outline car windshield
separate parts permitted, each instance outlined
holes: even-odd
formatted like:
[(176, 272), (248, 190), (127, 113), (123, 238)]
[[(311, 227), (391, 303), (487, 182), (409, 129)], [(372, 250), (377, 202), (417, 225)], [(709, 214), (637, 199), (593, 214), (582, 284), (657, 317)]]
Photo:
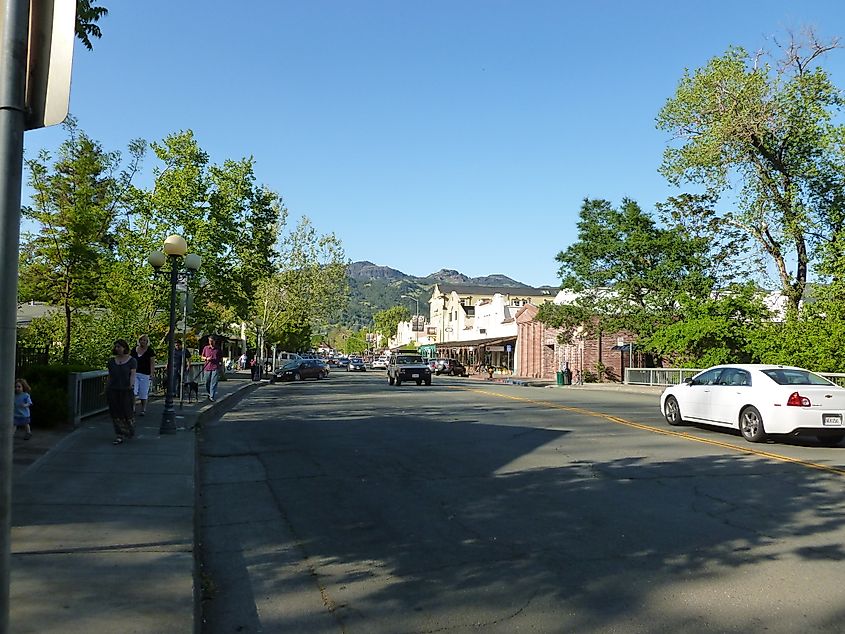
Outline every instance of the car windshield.
[(397, 357), (397, 364), (401, 364), (420, 363), (422, 362), (422, 358), (418, 355), (403, 355)]
[(762, 370), (763, 373), (780, 385), (833, 385), (832, 382), (812, 372), (802, 369), (782, 368)]

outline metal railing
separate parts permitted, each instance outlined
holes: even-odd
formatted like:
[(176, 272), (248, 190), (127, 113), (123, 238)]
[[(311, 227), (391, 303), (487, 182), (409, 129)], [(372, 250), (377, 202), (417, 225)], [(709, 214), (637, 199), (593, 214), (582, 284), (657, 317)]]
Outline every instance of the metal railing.
[[(703, 370), (691, 368), (625, 368), (625, 383), (633, 385), (666, 386), (680, 384)], [(837, 373), (815, 372), (819, 375), (838, 385), (845, 387), (845, 373)]]
[[(108, 411), (106, 392), (108, 372), (103, 370), (74, 373), (68, 375), (67, 401), (69, 422), (77, 427), (83, 419)], [(160, 364), (155, 367), (151, 383), (151, 393), (155, 395), (163, 395), (165, 391), (166, 373), (166, 364)], [(202, 374), (203, 363), (198, 362), (191, 364), (190, 368), (186, 374), (186, 380), (199, 381)]]

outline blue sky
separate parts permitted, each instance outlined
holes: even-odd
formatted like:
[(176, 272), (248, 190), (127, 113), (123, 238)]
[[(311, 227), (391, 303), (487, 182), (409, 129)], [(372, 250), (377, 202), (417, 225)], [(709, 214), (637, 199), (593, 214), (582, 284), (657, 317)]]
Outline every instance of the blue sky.
[[(70, 108), (84, 130), (109, 150), (125, 149), (131, 139), (159, 140), (172, 132), (191, 128), (214, 162), (254, 155), (258, 180), (282, 195), (292, 216), (308, 215), (321, 232), (335, 232), (351, 260), (368, 260), (420, 276), (448, 267), (472, 276), (501, 273), (531, 285), (558, 284), (556, 254), (575, 240), (578, 212), (584, 197), (633, 198), (648, 210), (674, 192), (657, 172), (668, 138), (653, 123), (686, 68), (698, 68), (733, 44), (753, 49), (775, 46), (770, 39), (812, 25), (824, 39), (845, 34), (845, 10), (841, 1), (658, 1), (407, 0), (255, 0), (241, 4), (228, 1), (100, 0), (109, 10), (93, 53), (76, 46)], [(64, 137), (59, 127), (26, 133), (27, 154), (58, 147)], [(824, 62), (837, 84), (845, 82), (845, 51), (836, 51)]]

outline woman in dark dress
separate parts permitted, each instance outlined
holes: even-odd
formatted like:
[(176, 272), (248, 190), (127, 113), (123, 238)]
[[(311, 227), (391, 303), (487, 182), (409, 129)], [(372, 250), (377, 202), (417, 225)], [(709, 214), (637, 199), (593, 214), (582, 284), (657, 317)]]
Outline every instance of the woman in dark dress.
[(137, 366), (137, 360), (130, 355), (130, 348), (127, 342), (121, 338), (114, 342), (113, 357), (108, 362), (108, 380), (106, 392), (109, 412), (112, 419), (116, 437), (112, 444), (118, 445), (134, 435), (134, 405), (135, 397), (134, 390)]

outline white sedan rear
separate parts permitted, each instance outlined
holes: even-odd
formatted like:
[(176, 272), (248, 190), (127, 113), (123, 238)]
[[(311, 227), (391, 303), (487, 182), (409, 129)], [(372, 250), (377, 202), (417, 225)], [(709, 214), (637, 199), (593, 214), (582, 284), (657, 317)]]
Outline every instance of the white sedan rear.
[(668, 387), (661, 396), (661, 411), (669, 424), (678, 425), (684, 422), (694, 422), (738, 428), (745, 439), (751, 442), (761, 442), (770, 434), (814, 435), (823, 444), (830, 446), (840, 443), (845, 436), (845, 389), (810, 371), (796, 367), (758, 364), (715, 365), (682, 384)]

